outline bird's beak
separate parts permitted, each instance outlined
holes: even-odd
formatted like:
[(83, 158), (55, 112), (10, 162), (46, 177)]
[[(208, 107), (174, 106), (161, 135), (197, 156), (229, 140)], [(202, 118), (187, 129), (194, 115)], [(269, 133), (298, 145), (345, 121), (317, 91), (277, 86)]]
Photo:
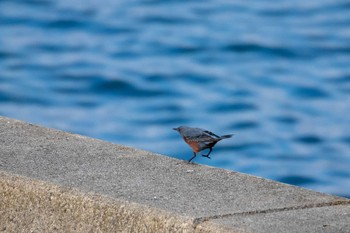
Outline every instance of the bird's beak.
[(174, 128), (172, 129), (178, 131), (178, 128)]

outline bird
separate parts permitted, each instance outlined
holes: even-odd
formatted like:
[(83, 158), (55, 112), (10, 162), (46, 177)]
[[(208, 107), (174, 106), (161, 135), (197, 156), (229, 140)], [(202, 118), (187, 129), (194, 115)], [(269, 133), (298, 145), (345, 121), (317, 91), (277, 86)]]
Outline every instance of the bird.
[(211, 159), (210, 154), (212, 152), (212, 148), (214, 147), (216, 143), (223, 139), (230, 138), (235, 134), (231, 134), (219, 136), (210, 131), (204, 129), (185, 126), (179, 126), (181, 127), (173, 128), (173, 130), (178, 131), (183, 138), (186, 143), (190, 146), (193, 152), (193, 157), (187, 162), (191, 162), (196, 156), (200, 151), (207, 149), (209, 149), (209, 153), (201, 156)]

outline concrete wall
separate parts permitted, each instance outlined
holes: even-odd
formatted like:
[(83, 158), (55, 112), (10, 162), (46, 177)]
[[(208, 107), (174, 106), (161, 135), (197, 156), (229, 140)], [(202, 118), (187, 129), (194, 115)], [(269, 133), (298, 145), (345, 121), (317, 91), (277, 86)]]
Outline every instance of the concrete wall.
[(37, 126), (0, 116), (0, 231), (9, 232), (350, 232), (350, 199), (343, 198), (315, 192), (309, 190), (231, 171), (189, 163), (152, 153), (64, 132)]

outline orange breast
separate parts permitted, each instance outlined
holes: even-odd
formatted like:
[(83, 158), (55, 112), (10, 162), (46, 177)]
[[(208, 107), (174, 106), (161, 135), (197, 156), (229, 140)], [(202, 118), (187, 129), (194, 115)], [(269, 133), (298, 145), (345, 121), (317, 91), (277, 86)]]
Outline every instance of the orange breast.
[(199, 143), (194, 141), (190, 141), (188, 140), (184, 137), (183, 136), (184, 141), (191, 147), (193, 151), (197, 153), (201, 151)]

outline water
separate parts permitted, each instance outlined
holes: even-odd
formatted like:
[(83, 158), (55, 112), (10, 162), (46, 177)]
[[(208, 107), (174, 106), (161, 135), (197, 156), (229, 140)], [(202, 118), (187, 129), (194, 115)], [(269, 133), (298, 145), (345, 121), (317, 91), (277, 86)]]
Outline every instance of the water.
[(350, 5), (348, 1), (334, 0), (300, 1), (194, 1), (155, 1), (15, 0), (0, 0), (0, 114), (6, 116), (139, 148), (186, 160), (192, 156), (192, 152), (172, 128), (181, 125), (202, 127), (219, 134), (235, 133), (235, 138), (221, 141), (213, 150), (212, 159), (196, 158), (196, 162), (264, 177), (328, 193), (350, 197)]

